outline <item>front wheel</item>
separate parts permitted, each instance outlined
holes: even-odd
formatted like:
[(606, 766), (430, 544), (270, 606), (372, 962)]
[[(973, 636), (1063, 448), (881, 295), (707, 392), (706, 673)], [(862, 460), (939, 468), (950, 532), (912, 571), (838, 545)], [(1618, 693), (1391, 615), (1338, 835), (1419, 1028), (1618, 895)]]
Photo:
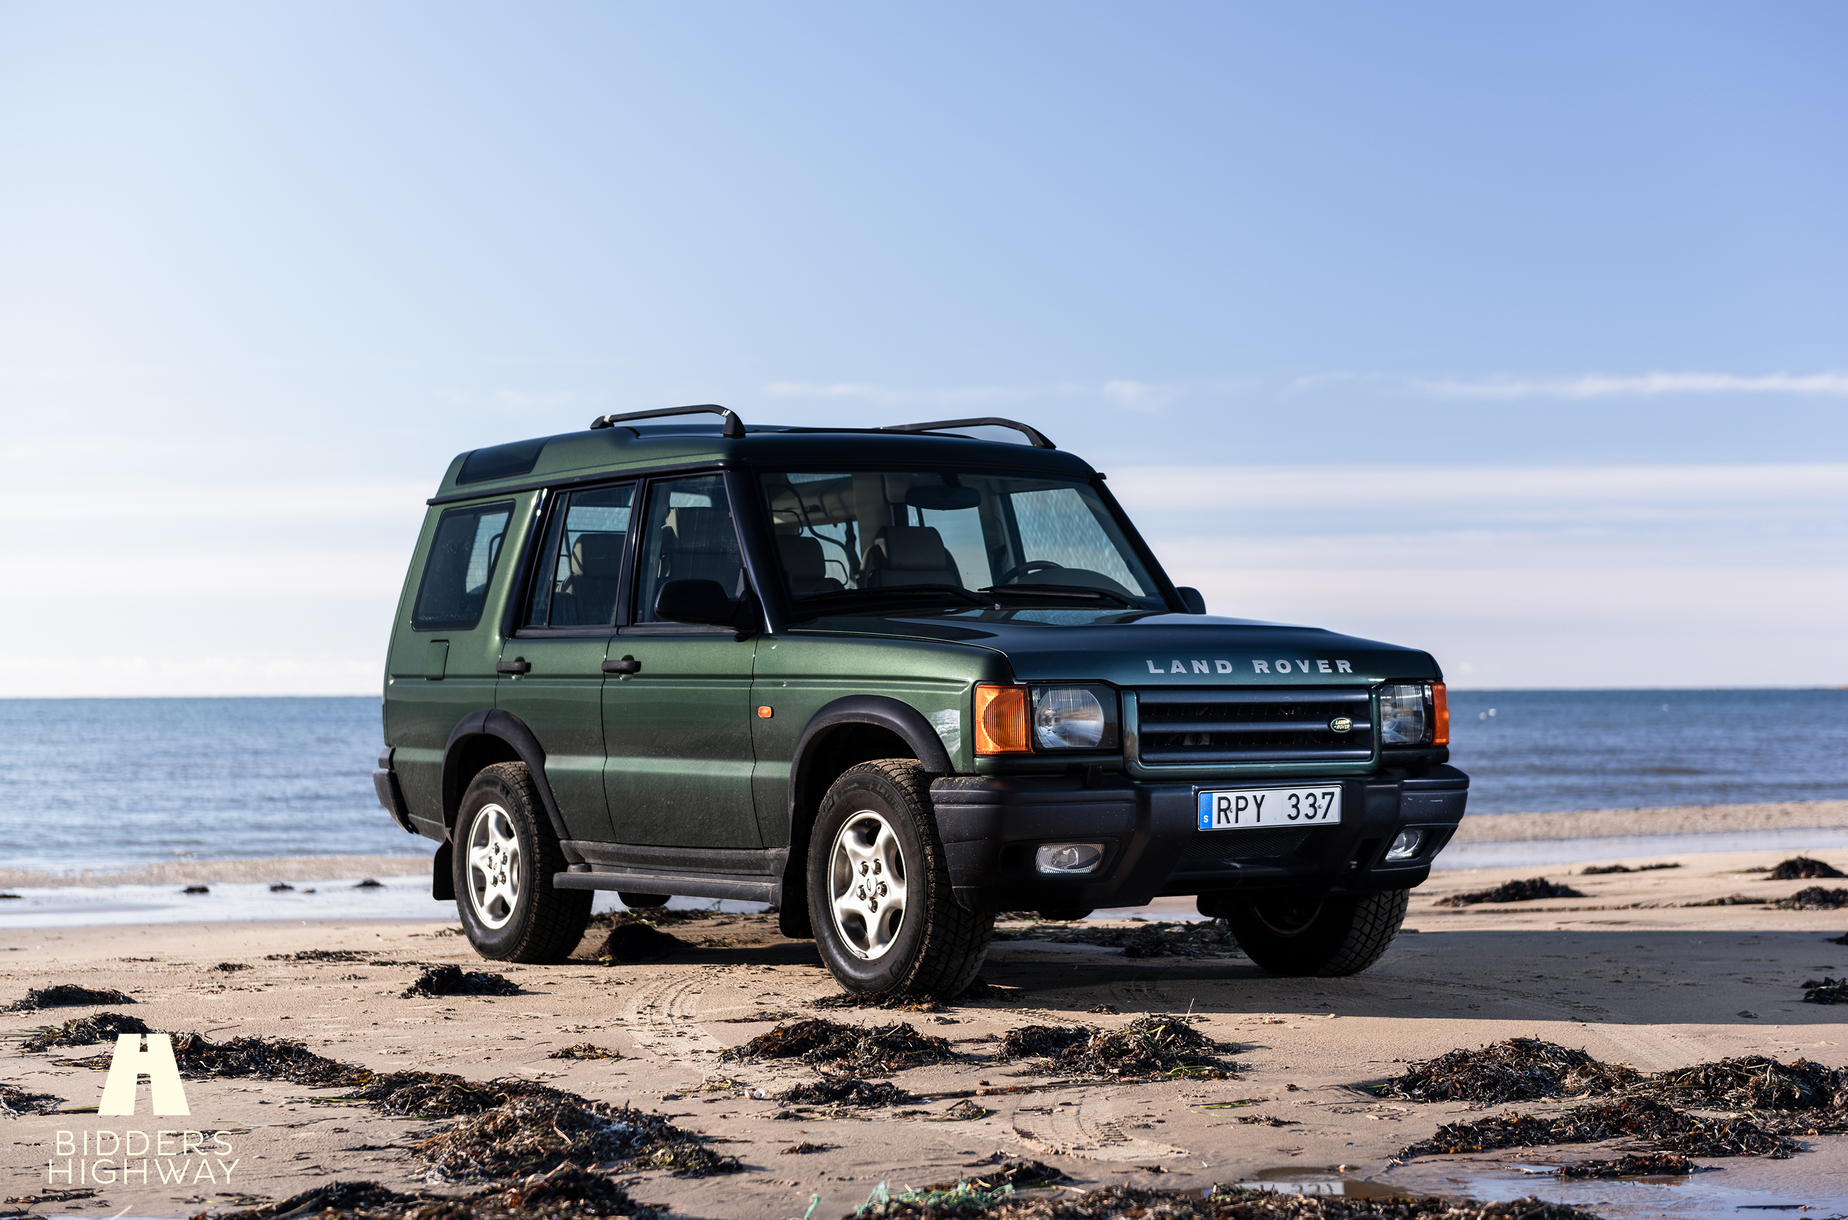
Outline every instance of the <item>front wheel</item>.
[(929, 796), (928, 776), (916, 761), (891, 759), (861, 764), (846, 771), (830, 788), (821, 805), (811, 837), (807, 863), (810, 920), (822, 958), (837, 981), (849, 991), (950, 999), (967, 988), (983, 965), (993, 927), (993, 914), (975, 914), (955, 902)]
[(1290, 895), (1225, 902), (1223, 909), (1235, 939), (1249, 958), (1264, 970), (1277, 975), (1333, 977), (1358, 973), (1378, 961), (1395, 938), (1407, 909), (1410, 891), (1397, 889), (1350, 896), (1309, 897)]
[(563, 961), (579, 943), (587, 926), (594, 894), (588, 890), (554, 890), (552, 876), (567, 867), (529, 771), (521, 762), (488, 766), (475, 777), (464, 795), (457, 818), (452, 859), (456, 900), (463, 927), (474, 949), (486, 959), (532, 963)]

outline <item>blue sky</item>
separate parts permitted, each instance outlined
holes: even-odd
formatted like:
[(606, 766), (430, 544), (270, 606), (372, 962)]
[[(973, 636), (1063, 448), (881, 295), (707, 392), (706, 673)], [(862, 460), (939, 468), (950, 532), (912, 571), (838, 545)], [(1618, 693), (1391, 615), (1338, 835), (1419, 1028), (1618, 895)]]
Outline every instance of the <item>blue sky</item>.
[(595, 413), (693, 401), (726, 401), (750, 419), (854, 424), (994, 412), (1030, 420), (1106, 469), (1177, 577), (1204, 587), (1216, 612), (1305, 621), (1431, 648), (1459, 684), (1536, 686), (1848, 683), (1839, 607), (1848, 603), (1848, 329), (1847, 75), (1838, 70), (1848, 13), (1833, 5), (1045, 4), (0, 4), (0, 524), (20, 580), (1, 611), (0, 694), (265, 692), (375, 690), (385, 633), (422, 496), (457, 450), (583, 426)]

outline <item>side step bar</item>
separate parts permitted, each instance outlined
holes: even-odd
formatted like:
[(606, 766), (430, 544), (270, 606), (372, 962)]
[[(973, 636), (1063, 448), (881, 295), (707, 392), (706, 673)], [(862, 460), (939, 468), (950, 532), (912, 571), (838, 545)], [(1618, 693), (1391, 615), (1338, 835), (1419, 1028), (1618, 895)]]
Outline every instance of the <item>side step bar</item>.
[(555, 873), (551, 881), (556, 889), (619, 890), (633, 893), (743, 900), (780, 905), (782, 883), (780, 879), (759, 874), (677, 873), (647, 872), (624, 868), (592, 865), (589, 871), (568, 871)]

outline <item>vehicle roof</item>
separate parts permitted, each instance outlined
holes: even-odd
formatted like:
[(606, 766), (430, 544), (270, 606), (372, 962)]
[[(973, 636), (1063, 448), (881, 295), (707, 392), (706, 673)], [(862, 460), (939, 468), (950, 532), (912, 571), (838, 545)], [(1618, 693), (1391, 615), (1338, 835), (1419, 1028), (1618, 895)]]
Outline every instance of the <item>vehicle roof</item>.
[(954, 434), (900, 433), (850, 429), (813, 429), (774, 425), (749, 425), (743, 438), (723, 438), (720, 424), (669, 423), (588, 429), (508, 444), (543, 446), (530, 469), (500, 477), (460, 483), (458, 477), (473, 450), (458, 455), (451, 462), (433, 501), (467, 499), (541, 485), (592, 479), (602, 475), (720, 464), (788, 470), (866, 465), (887, 468), (998, 468), (1058, 478), (1090, 479), (1097, 472), (1076, 454), (1022, 444), (982, 440)]

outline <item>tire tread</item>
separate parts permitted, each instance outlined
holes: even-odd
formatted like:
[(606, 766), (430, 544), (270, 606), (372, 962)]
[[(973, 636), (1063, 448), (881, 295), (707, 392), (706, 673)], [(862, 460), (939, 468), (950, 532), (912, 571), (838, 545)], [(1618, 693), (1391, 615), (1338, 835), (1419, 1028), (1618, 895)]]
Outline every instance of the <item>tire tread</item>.
[[(487, 766), (476, 777), (470, 788), (487, 776), (503, 785), (522, 807), (517, 811), (530, 823), (537, 856), (528, 894), (530, 905), (522, 935), (507, 955), (498, 959), (531, 964), (547, 964), (565, 961), (581, 941), (588, 924), (594, 894), (587, 890), (557, 890), (551, 887), (551, 877), (567, 866), (547, 817), (537, 788), (525, 763), (509, 762)], [(458, 902), (469, 901), (464, 887), (458, 887)]]
[(870, 782), (896, 789), (904, 804), (920, 814), (914, 819), (925, 856), (923, 872), (929, 883), (928, 901), (923, 905), (926, 921), (923, 937), (906, 978), (890, 993), (921, 998), (952, 998), (968, 988), (975, 980), (985, 962), (993, 927), (993, 914), (972, 912), (955, 899), (950, 883), (947, 858), (934, 819), (929, 788), (931, 776), (918, 761), (906, 759), (882, 759), (859, 764), (842, 774), (831, 789), (853, 781)]

